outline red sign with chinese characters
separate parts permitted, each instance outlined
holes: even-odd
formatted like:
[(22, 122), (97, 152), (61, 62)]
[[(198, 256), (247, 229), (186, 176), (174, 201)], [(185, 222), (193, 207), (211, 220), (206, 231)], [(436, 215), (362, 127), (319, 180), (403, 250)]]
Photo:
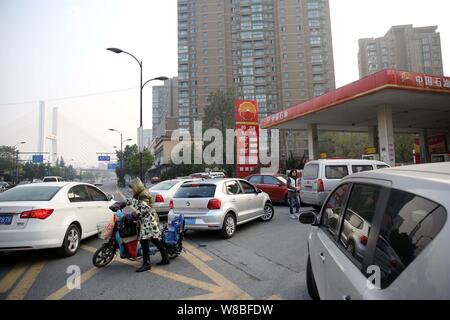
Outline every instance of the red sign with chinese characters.
[(236, 177), (240, 178), (244, 178), (251, 174), (259, 162), (259, 135), (258, 110), (257, 101), (243, 100), (235, 100), (235, 112), (237, 145), (236, 150)]
[(296, 105), (261, 120), (260, 126), (263, 128), (272, 128), (283, 123), (334, 107), (340, 104), (351, 100), (355, 100), (375, 92), (393, 88), (397, 89), (435, 93), (439, 93), (450, 94), (450, 77), (402, 71), (391, 69), (386, 69), (349, 84), (342, 87), (328, 92), (322, 95)]

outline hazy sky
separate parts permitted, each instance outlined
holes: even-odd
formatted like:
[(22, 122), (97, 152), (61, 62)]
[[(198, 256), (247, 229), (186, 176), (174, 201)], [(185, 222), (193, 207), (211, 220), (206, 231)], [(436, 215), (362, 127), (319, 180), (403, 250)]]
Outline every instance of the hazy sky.
[[(59, 152), (67, 160), (73, 159), (76, 164), (96, 164), (96, 152), (113, 152), (113, 146), (120, 144), (118, 135), (106, 130), (111, 127), (121, 130), (126, 138), (136, 139), (136, 130), (139, 124), (139, 95), (137, 89), (102, 95), (56, 101), (50, 99), (139, 87), (139, 66), (130, 56), (113, 54), (105, 50), (106, 47), (118, 47), (134, 54), (144, 61), (144, 78), (148, 79), (162, 75), (172, 77), (177, 75), (177, 0), (0, 0), (0, 135), (0, 145), (12, 145), (20, 141), (28, 142), (21, 151), (35, 151), (37, 147), (37, 114), (38, 103), (32, 101), (46, 100), (49, 119), (52, 107), (59, 107), (60, 118), (59, 139)], [(336, 77), (338, 87), (358, 79), (357, 48), (359, 38), (383, 36), (392, 25), (411, 24), (415, 26), (438, 25), (441, 36), (445, 75), (450, 75), (450, 21), (447, 16), (450, 11), (450, 1), (446, 0), (330, 0)], [(151, 104), (152, 94), (150, 85), (144, 92), (144, 127), (151, 127)], [(9, 104), (28, 101), (24, 104)], [(50, 132), (50, 122), (46, 131)]]

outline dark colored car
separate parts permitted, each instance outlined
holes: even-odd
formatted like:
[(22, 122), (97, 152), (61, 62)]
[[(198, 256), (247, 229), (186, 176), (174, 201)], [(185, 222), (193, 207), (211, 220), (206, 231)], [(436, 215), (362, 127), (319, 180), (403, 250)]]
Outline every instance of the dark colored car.
[(246, 177), (246, 180), (268, 194), (273, 202), (282, 203), (287, 204), (288, 193), (287, 180), (287, 176), (280, 174), (272, 174), (274, 175), (266, 174), (257, 174)]

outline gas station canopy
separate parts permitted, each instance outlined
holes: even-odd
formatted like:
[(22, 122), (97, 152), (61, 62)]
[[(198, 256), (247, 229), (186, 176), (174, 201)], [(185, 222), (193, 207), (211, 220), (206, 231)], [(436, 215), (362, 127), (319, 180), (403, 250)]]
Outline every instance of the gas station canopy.
[(307, 124), (315, 124), (327, 126), (359, 127), (378, 126), (377, 115), (377, 108), (382, 105), (388, 105), (392, 107), (393, 122), (395, 128), (437, 129), (450, 129), (450, 77), (434, 76), (394, 70), (384, 70), (300, 104), (296, 105), (262, 120), (261, 127), (266, 129), (270, 128), (287, 129), (307, 129)]
[[(417, 133), (426, 135), (424, 140), (431, 130), (449, 135), (450, 128), (450, 77), (439, 76), (387, 69), (305, 102), (298, 104), (261, 120), (261, 129), (301, 129), (309, 131), (310, 140), (316, 140), (317, 130), (348, 131), (366, 131), (372, 128), (378, 128), (379, 146), (382, 160), (391, 164), (395, 164), (395, 154), (388, 154), (393, 147), (393, 131)], [(316, 141), (310, 141), (310, 158), (317, 158)]]

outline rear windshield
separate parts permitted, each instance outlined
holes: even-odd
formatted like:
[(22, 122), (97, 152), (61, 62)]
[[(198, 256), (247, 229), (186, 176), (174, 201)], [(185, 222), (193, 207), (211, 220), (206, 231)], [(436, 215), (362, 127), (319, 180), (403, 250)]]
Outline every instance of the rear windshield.
[(150, 190), (159, 190), (163, 191), (165, 190), (169, 190), (179, 182), (180, 181), (165, 181), (160, 183), (159, 183), (154, 186), (151, 187)]
[(180, 187), (176, 193), (174, 197), (175, 198), (213, 198), (215, 193), (216, 187), (216, 185), (212, 184), (185, 184)]
[(42, 181), (47, 182), (57, 182), (57, 178), (46, 178)]
[(306, 165), (304, 168), (302, 178), (305, 180), (314, 180), (318, 178), (319, 172), (319, 165), (317, 164), (309, 164), (311, 165)]
[(1, 194), (0, 195), (0, 202), (21, 201), (47, 201), (51, 200), (60, 189), (62, 187), (48, 186), (50, 187), (42, 186), (37, 186), (33, 187), (17, 187), (9, 190)]

